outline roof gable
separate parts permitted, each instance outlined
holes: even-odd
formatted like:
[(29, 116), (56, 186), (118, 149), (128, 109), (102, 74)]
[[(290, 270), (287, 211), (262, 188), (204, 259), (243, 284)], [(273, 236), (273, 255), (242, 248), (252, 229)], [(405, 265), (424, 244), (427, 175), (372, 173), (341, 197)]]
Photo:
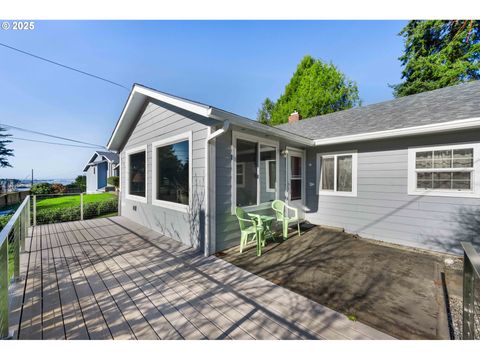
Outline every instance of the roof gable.
[(107, 145), (108, 149), (114, 151), (120, 151), (136, 122), (147, 101), (154, 99), (203, 117), (221, 122), (227, 121), (235, 125), (257, 131), (258, 133), (276, 136), (297, 143), (305, 145), (314, 145), (311, 140), (303, 136), (299, 136), (274, 127), (262, 124), (254, 120), (249, 119), (224, 110), (162, 92), (137, 84), (135, 84), (129, 96), (118, 121)]
[[(119, 158), (118, 154), (112, 152), (102, 151), (96, 151), (85, 166), (83, 170), (84, 172), (87, 171), (90, 166), (93, 166), (98, 164), (99, 162), (106, 161), (110, 162), (114, 164), (118, 164), (119, 160)], [(100, 157), (100, 161), (94, 161), (99, 157)]]

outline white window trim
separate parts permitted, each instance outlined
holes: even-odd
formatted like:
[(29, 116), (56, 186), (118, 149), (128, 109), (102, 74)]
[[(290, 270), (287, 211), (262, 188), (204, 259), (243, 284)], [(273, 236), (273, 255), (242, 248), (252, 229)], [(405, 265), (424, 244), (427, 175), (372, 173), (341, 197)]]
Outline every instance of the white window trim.
[(238, 187), (243, 188), (245, 187), (245, 163), (243, 162), (237, 162), (236, 166), (238, 167), (240, 165), (242, 168), (242, 172), (240, 173), (238, 173), (238, 169), (236, 175), (236, 176), (241, 175), (242, 179), (242, 183), (240, 184), (237, 183)]
[[(270, 162), (276, 162), (276, 160), (269, 159), (271, 160), (265, 160), (265, 164), (266, 182), (266, 192), (270, 192), (271, 193), (276, 192), (277, 184), (277, 180), (275, 183), (275, 187), (273, 188), (270, 187), (270, 175), (269, 166)], [(276, 169), (277, 171), (278, 164), (277, 162), (276, 165)]]
[[(139, 147), (133, 148), (125, 151), (126, 157), (126, 193), (125, 198), (127, 199), (144, 203), (147, 203), (147, 199), (148, 193), (147, 191), (148, 187), (148, 163), (147, 148), (147, 144)], [(138, 196), (129, 194), (130, 188), (130, 155), (135, 154), (141, 152), (145, 152), (145, 197)]]
[[(280, 155), (279, 151), (280, 147), (278, 141), (263, 138), (234, 130), (232, 133), (232, 142), (231, 146), (232, 150), (231, 167), (231, 209), (231, 214), (234, 215), (236, 208), (236, 190), (237, 186), (236, 175), (237, 175), (236, 168), (236, 149), (237, 139), (253, 142), (257, 143), (257, 167), (256, 171), (257, 175), (260, 173), (260, 145), (265, 145), (275, 147), (277, 166), (276, 168), (277, 182), (279, 177), (279, 161)], [(242, 208), (246, 211), (254, 211), (264, 209), (270, 207), (270, 202), (260, 203), (261, 186), (260, 181), (260, 176), (257, 176), (257, 205), (246, 206)], [(279, 199), (279, 195), (278, 186), (275, 192), (275, 199)]]
[[(462, 144), (457, 144), (436, 146), (420, 147), (414, 147), (408, 148), (408, 195), (458, 197), (471, 197), (476, 198), (480, 197), (480, 143), (466, 143)], [(472, 186), (472, 190), (459, 190), (437, 189), (416, 189), (416, 152), (428, 151), (445, 150), (451, 149), (453, 150), (462, 148), (473, 148), (473, 163)], [(455, 168), (456, 171), (466, 170), (464, 168)], [(423, 170), (428, 173), (428, 168)], [(468, 171), (472, 170), (468, 167)], [(453, 170), (447, 169), (451, 172)]]
[[(353, 197), (357, 197), (357, 184), (358, 176), (357, 178), (358, 166), (358, 155), (357, 150), (352, 150), (348, 151), (337, 152), (327, 153), (317, 153), (317, 194), (320, 195), (334, 196)], [(338, 191), (336, 190), (337, 186), (337, 158), (340, 156), (352, 156), (352, 192)], [(321, 161), (322, 157), (334, 157), (334, 190), (322, 190)]]
[[(192, 205), (192, 180), (193, 176), (192, 171), (193, 156), (192, 145), (192, 130), (181, 134), (157, 141), (152, 143), (152, 189), (151, 200), (153, 205), (183, 212), (188, 212)], [(189, 142), (189, 203), (188, 205), (176, 203), (168, 201), (156, 199), (157, 195), (157, 190), (156, 185), (157, 181), (157, 148), (177, 143), (186, 140)]]

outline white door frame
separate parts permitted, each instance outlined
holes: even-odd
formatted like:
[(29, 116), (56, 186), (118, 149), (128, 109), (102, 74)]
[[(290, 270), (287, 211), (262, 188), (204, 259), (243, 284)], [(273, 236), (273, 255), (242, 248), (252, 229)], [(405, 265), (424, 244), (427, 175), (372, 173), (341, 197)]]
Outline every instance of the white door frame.
[[(286, 182), (287, 196), (286, 200), (289, 205), (294, 203), (300, 201), (302, 206), (302, 212), (303, 212), (305, 205), (306, 186), (305, 182), (306, 178), (306, 154), (305, 150), (300, 149), (291, 147), (286, 147), (288, 154), (286, 158)], [(292, 201), (290, 198), (291, 193), (290, 189), (291, 171), (291, 156), (299, 157), (302, 159), (301, 164), (301, 179), (302, 183), (301, 190), (301, 199)]]

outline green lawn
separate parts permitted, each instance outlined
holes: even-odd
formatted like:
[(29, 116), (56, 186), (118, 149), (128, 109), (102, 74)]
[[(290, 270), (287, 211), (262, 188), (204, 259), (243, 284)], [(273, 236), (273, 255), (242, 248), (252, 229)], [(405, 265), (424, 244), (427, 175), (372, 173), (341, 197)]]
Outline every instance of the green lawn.
[[(42, 195), (38, 195), (37, 200), (37, 210), (52, 209), (56, 209), (64, 207), (80, 206), (80, 195), (67, 195), (50, 197), (42, 199), (38, 199)], [(83, 195), (84, 204), (95, 202), (104, 201), (116, 197), (116, 194), (104, 193), (98, 194), (87, 194)]]

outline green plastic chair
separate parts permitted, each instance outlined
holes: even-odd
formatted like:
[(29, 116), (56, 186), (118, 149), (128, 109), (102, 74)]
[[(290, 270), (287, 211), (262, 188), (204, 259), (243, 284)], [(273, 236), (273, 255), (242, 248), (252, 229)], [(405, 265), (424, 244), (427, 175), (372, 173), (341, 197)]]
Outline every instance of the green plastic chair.
[[(300, 220), (298, 214), (298, 209), (287, 205), (286, 203), (280, 200), (276, 200), (272, 202), (272, 209), (274, 210), (276, 218), (278, 222), (282, 222), (283, 234), (283, 238), (286, 239), (288, 235), (288, 228), (290, 223), (297, 222), (298, 235), (301, 236), (300, 227), (300, 223), (299, 225)], [(289, 216), (289, 210), (295, 213), (293, 217)]]
[(257, 224), (255, 220), (251, 219), (247, 219), (248, 216), (242, 208), (236, 207), (236, 214), (239, 224), (241, 232), (240, 249), (240, 253), (242, 253), (243, 249), (246, 245), (248, 241), (248, 236), (253, 235), (252, 242), (255, 238), (257, 241), (257, 255), (260, 256), (261, 252), (263, 233), (263, 226)]

